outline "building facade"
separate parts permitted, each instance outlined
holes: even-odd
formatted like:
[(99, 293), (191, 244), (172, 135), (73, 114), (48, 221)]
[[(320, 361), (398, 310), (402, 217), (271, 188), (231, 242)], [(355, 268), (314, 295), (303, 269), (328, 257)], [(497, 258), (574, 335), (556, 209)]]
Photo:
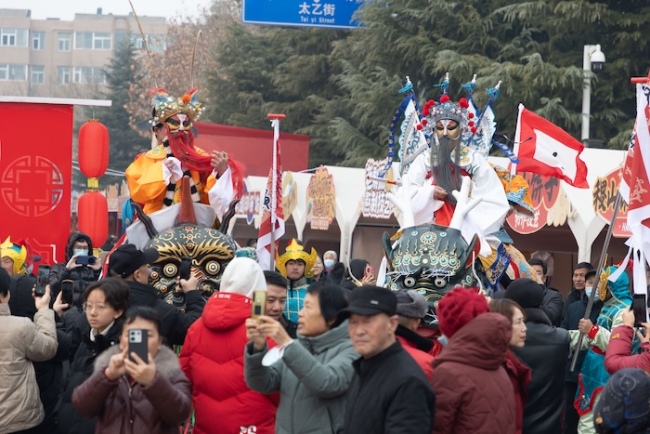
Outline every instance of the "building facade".
[[(128, 41), (137, 49), (142, 48), (143, 42), (134, 16), (104, 15), (100, 7), (95, 14), (75, 14), (74, 20), (68, 21), (52, 18), (41, 20), (31, 19), (31, 11), (24, 9), (0, 9), (0, 95), (81, 98), (90, 96), (106, 84), (105, 70), (110, 63), (117, 48)], [(141, 16), (140, 20), (150, 51), (164, 51), (166, 45), (167, 25), (165, 17)]]

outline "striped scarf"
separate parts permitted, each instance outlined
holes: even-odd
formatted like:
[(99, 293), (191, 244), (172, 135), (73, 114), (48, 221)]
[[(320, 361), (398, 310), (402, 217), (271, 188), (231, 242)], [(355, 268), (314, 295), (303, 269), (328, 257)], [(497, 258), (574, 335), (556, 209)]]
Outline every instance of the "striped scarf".
[[(174, 204), (174, 198), (177, 190), (181, 188), (182, 184), (179, 180), (179, 182), (175, 183), (170, 182), (167, 186), (165, 197), (163, 201), (163, 207), (168, 207)], [(199, 192), (200, 184), (192, 182), (190, 189), (192, 201), (196, 203), (201, 203)], [(172, 157), (174, 156), (171, 150), (167, 141), (166, 140), (163, 144), (166, 151), (167, 157)], [(183, 170), (183, 176), (187, 176), (193, 180), (190, 170)]]

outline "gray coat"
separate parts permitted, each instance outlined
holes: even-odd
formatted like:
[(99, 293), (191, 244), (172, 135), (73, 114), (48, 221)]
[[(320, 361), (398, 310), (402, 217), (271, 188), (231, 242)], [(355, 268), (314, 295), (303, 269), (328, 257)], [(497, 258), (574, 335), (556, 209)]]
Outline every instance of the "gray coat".
[(276, 418), (276, 434), (330, 434), (335, 433), (343, 426), (348, 389), (354, 373), (352, 363), (358, 356), (348, 338), (347, 321), (337, 327), (315, 338), (299, 336), (298, 341), (286, 347), (283, 358), (270, 367), (262, 366), (262, 360), (268, 348), (256, 353), (251, 342), (247, 345), (245, 353), (245, 379), (250, 388), (262, 393), (282, 392)]

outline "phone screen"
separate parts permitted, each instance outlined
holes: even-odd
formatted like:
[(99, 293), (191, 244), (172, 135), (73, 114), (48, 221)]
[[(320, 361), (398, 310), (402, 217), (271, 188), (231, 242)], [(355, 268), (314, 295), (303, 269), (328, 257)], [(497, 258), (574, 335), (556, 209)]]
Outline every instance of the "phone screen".
[(256, 319), (260, 317), (258, 316), (264, 315), (266, 306), (266, 291), (260, 290), (256, 290), (253, 294), (252, 311), (251, 318)]
[(131, 353), (137, 354), (144, 362), (148, 362), (148, 329), (130, 329), (128, 332), (128, 344), (129, 358), (135, 362), (135, 361), (131, 355)]
[(182, 258), (179, 275), (179, 277), (184, 280), (188, 280), (190, 278), (191, 274), (192, 259), (187, 257)]
[(632, 308), (635, 318), (635, 327), (641, 327), (641, 322), (648, 322), (648, 318), (647, 297), (645, 294), (634, 294)]
[(74, 297), (74, 282), (71, 280), (63, 280), (61, 283), (61, 290), (62, 294), (61, 299), (62, 303), (67, 304), (72, 304)]
[(38, 271), (35, 290), (35, 296), (41, 296), (45, 295), (45, 288), (48, 283), (48, 280), (50, 272), (50, 267), (46, 265), (40, 265)]

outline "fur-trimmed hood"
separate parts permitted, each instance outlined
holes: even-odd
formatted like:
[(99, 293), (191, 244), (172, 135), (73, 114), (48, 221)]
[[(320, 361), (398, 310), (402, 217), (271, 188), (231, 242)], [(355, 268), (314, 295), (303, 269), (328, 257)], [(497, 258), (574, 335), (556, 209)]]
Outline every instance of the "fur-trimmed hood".
[[(180, 370), (180, 364), (176, 355), (173, 351), (166, 346), (162, 345), (157, 355), (155, 356), (154, 361), (156, 365), (157, 372), (160, 372), (165, 378), (171, 378), (173, 372)], [(109, 364), (110, 358), (114, 355), (118, 354), (122, 351), (119, 344), (111, 347), (98, 356), (95, 362), (94, 371), (95, 372), (105, 369)]]

